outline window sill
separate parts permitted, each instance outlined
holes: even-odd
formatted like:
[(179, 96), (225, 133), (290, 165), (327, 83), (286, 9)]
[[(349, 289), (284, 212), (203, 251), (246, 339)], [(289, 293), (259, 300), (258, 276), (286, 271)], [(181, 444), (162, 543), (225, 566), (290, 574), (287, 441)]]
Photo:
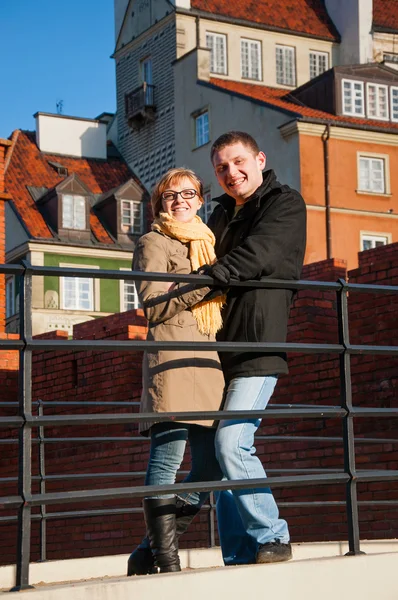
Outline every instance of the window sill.
[(194, 146), (192, 149), (192, 151), (194, 151), (198, 150), (207, 146), (211, 143), (210, 139), (209, 141), (199, 146)]
[(356, 189), (358, 190), (355, 190), (357, 194), (362, 195), (375, 196), (384, 198), (388, 198), (392, 197), (392, 194), (390, 193), (385, 193), (375, 192), (360, 190)]

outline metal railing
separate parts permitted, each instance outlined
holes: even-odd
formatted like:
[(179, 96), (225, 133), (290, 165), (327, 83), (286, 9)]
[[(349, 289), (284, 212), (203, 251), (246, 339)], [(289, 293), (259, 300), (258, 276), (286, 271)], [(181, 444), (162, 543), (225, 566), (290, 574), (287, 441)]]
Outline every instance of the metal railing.
[[(1, 418), (0, 428), (19, 428), (18, 449), (19, 466), (18, 479), (18, 495), (0, 497), (0, 505), (6, 509), (18, 508), (17, 525), (16, 591), (29, 587), (29, 568), (32, 519), (40, 518), (42, 523), (41, 535), (45, 538), (45, 519), (58, 515), (106, 514), (137, 509), (119, 509), (77, 512), (46, 513), (46, 506), (57, 504), (138, 498), (150, 495), (207, 490), (213, 492), (227, 489), (278, 488), (334, 484), (345, 484), (346, 502), (301, 502), (279, 503), (286, 506), (307, 506), (346, 505), (349, 551), (350, 555), (360, 553), (357, 483), (398, 480), (398, 470), (357, 471), (355, 463), (355, 442), (370, 443), (383, 440), (354, 438), (353, 424), (354, 418), (373, 417), (398, 417), (398, 408), (366, 408), (353, 406), (352, 399), (350, 362), (353, 355), (379, 355), (398, 356), (398, 346), (352, 345), (349, 340), (348, 317), (348, 291), (384, 294), (398, 293), (398, 286), (350, 284), (343, 280), (336, 282), (265, 280), (233, 283), (237, 287), (249, 287), (323, 291), (335, 292), (337, 298), (338, 344), (260, 343), (202, 342), (199, 347), (205, 351), (212, 350), (274, 353), (281, 352), (338, 355), (340, 371), (340, 406), (313, 406), (271, 405), (264, 411), (210, 411), (162, 413), (43, 415), (43, 403), (32, 403), (32, 352), (36, 350), (105, 350), (133, 352), (144, 350), (198, 350), (199, 344), (192, 342), (157, 342), (138, 340), (52, 340), (32, 338), (32, 276), (65, 276), (133, 280), (146, 280), (189, 283), (208, 285), (213, 281), (207, 276), (150, 273), (34, 266), (24, 260), (23, 265), (0, 265), (0, 273), (19, 275), (22, 281), (20, 288), (20, 340), (0, 340), (0, 349), (14, 349), (20, 351), (19, 386), (19, 416)], [(32, 442), (42, 444), (58, 440), (68, 440), (72, 438), (44, 438), (44, 428), (49, 426), (108, 425), (181, 419), (185, 421), (248, 418), (291, 419), (298, 417), (309, 419), (341, 418), (343, 422), (343, 438), (315, 438), (294, 436), (294, 440), (342, 441), (344, 449), (344, 470), (291, 469), (284, 473), (297, 473), (259, 479), (213, 482), (177, 483), (172, 486), (135, 486), (107, 489), (46, 493), (45, 482), (51, 478), (45, 474), (44, 453), (40, 455), (39, 468), (40, 493), (32, 494)], [(211, 501), (210, 535), (214, 544), (214, 502)], [(114, 438), (74, 438), (82, 441), (112, 440)], [(365, 504), (391, 504), (395, 501), (372, 501)], [(37, 416), (32, 415), (33, 404), (38, 404), (39, 412)], [(40, 507), (40, 515), (31, 515), (32, 507)], [(38, 428), (38, 439), (32, 439), (33, 428)], [(102, 406), (107, 404), (93, 402), (91, 406)], [(104, 473), (97, 477), (121, 475)], [(68, 406), (89, 404), (70, 402)], [(282, 439), (279, 435), (264, 439)], [(13, 444), (17, 440), (4, 440)]]

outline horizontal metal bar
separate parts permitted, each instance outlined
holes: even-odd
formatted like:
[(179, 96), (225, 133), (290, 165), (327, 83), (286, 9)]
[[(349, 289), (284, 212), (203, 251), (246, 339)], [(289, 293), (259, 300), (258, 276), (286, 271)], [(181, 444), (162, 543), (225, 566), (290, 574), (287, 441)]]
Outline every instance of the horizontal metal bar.
[[(342, 442), (344, 438), (340, 437), (314, 436), (286, 436), (282, 435), (278, 436), (265, 436), (260, 435), (255, 437), (256, 440), (267, 441), (275, 441), (294, 442), (298, 441), (309, 442)], [(368, 444), (387, 443), (398, 443), (398, 438), (369, 438), (355, 437), (354, 440), (356, 445)]]
[(369, 408), (353, 407), (350, 412), (354, 417), (398, 417), (398, 408)]
[(0, 340), (0, 350), (20, 350), (24, 348), (25, 344), (23, 340), (20, 340), (17, 339), (13, 340)]
[(3, 417), (3, 415), (0, 419), (0, 428), (13, 428), (18, 427), (23, 425), (24, 421), (23, 417), (18, 416), (8, 417)]
[(361, 284), (349, 283), (344, 287), (350, 291), (354, 292), (365, 293), (398, 293), (398, 286), (385, 285), (367, 284)]
[(0, 264), (0, 273), (9, 274), (22, 275), (25, 271), (25, 267), (21, 265), (17, 264), (13, 264), (9, 263), (11, 264)]
[(54, 401), (40, 401), (40, 404), (45, 407), (56, 406), (140, 406), (140, 401), (126, 402), (118, 402), (114, 401), (102, 402), (89, 401), (85, 402), (73, 401), (68, 402)]
[(383, 346), (361, 345), (348, 345), (346, 349), (348, 354), (353, 355), (398, 355), (398, 346)]
[(102, 414), (35, 416), (30, 415), (26, 417), (26, 424), (31, 427), (56, 425), (60, 426), (84, 424), (122, 424), (138, 422), (148, 422), (212, 420), (224, 419), (228, 420), (245, 419), (249, 418), (254, 419), (266, 417), (268, 418), (292, 418), (296, 417), (309, 418), (343, 417), (347, 414), (345, 409), (338, 407), (332, 407), (328, 409), (320, 409), (314, 407), (303, 409), (274, 409), (243, 411), (206, 411), (167, 413), (138, 413), (132, 414), (128, 413), (118, 414)]
[(227, 489), (248, 489), (274, 487), (272, 488), (293, 487), (314, 485), (345, 484), (349, 479), (349, 475), (344, 473), (334, 473), (303, 476), (289, 476), (270, 478), (222, 481), (216, 482), (212, 481), (188, 483), (178, 483), (173, 485), (157, 486), (144, 486), (117, 488), (97, 490), (86, 490), (32, 495), (26, 498), (27, 505), (32, 506), (55, 504), (64, 504), (77, 502), (100, 501), (127, 498), (140, 498), (146, 496), (161, 495), (170, 493), (174, 494), (206, 490), (211, 491), (219, 491)]
[(115, 351), (119, 352), (126, 351), (137, 351), (150, 350), (155, 351), (162, 350), (177, 351), (192, 350), (199, 351), (248, 352), (278, 353), (282, 352), (319, 353), (341, 354), (344, 350), (344, 346), (337, 344), (309, 344), (242, 342), (186, 342), (176, 341), (164, 342), (140, 340), (64, 340), (27, 339), (26, 350), (92, 350)]
[(5, 497), (0, 497), (0, 509), (4, 509), (17, 508), (23, 503), (23, 500), (21, 496), (9, 496)]
[(364, 482), (387, 481), (394, 481), (398, 480), (398, 470), (374, 470), (372, 471), (357, 471), (354, 477), (357, 482)]

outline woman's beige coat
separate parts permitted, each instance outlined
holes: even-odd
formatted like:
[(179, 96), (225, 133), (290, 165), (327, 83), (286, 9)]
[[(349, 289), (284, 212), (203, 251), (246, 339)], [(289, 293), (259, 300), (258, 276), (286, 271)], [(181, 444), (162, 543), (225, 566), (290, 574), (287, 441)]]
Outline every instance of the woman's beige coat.
[[(224, 386), (224, 380), (217, 351), (176, 351), (160, 350), (156, 352), (145, 352), (143, 359), (143, 385), (140, 412), (204, 411), (220, 409)], [(214, 341), (214, 337), (202, 335), (198, 330), (197, 325), (190, 308), (201, 300), (210, 290), (206, 287), (194, 290), (192, 284), (178, 283), (172, 292), (167, 292), (171, 282), (136, 281), (137, 291), (149, 325), (147, 340), (166, 341), (191, 341), (199, 343), (205, 341)], [(189, 246), (158, 232), (150, 232), (140, 238), (134, 251), (133, 270), (141, 271), (189, 274), (192, 270), (188, 254)], [(139, 429), (146, 436), (152, 423), (141, 423)], [(206, 426), (214, 426), (214, 421), (188, 421)]]

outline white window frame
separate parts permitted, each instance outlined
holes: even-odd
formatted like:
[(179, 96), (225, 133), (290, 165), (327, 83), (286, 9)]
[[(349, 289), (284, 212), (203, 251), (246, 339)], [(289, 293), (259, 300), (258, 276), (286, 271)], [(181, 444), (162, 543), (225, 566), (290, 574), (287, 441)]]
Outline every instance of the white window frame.
[(15, 275), (6, 276), (6, 319), (7, 319), (13, 316), (17, 313), (16, 307), (15, 296)]
[[(383, 154), (373, 153), (358, 151), (357, 154), (357, 193), (363, 194), (383, 196), (391, 194), (390, 181), (389, 155)], [(370, 189), (366, 189), (362, 186), (360, 170), (361, 159), (372, 161), (370, 160), (374, 160), (381, 161), (382, 163), (383, 182), (384, 190), (383, 192), (376, 190)]]
[[(142, 308), (140, 303), (136, 286), (134, 280), (119, 280), (120, 305), (120, 312), (125, 312), (132, 309), (128, 308), (127, 309), (125, 296), (126, 292), (126, 287), (131, 286), (133, 287), (134, 303), (133, 309)], [(119, 270), (122, 271), (132, 271), (128, 268), (124, 268), (120, 267)]]
[[(124, 233), (136, 234), (138, 235), (143, 232), (143, 205), (142, 201), (121, 199), (120, 203), (121, 217), (121, 231)], [(130, 205), (129, 206), (130, 218), (130, 223), (123, 223), (124, 213), (124, 209), (126, 204)], [(137, 205), (139, 208), (139, 222), (137, 228), (134, 216), (134, 209)]]
[[(70, 310), (92, 312), (100, 312), (100, 279), (86, 278), (89, 283), (90, 303), (90, 308), (86, 308), (80, 307), (76, 302), (74, 307), (65, 307), (65, 279), (73, 279), (78, 286), (80, 280), (85, 279), (78, 277), (60, 277), (59, 281), (60, 285), (60, 308), (63, 310)], [(79, 264), (60, 263), (60, 267), (79, 269), (100, 269), (99, 266)]]
[[(62, 194), (62, 229), (81, 230), (87, 230), (87, 214), (86, 197), (79, 194)], [(66, 199), (72, 198), (72, 226), (66, 225), (65, 222), (65, 215)], [(83, 199), (84, 209), (84, 224), (79, 224), (78, 221), (79, 214), (77, 210), (77, 206), (76, 199)]]
[(194, 126), (195, 148), (198, 148), (207, 144), (210, 140), (210, 126), (209, 111), (210, 110), (206, 109), (202, 111), (193, 115), (194, 121)]
[[(258, 81), (262, 81), (262, 46), (261, 41), (245, 38), (241, 38), (240, 50), (241, 68), (241, 75), (242, 79), (248, 79)], [(246, 66), (244, 57), (245, 53), (244, 46), (247, 45), (247, 64)], [(257, 65), (254, 65), (254, 56), (256, 57)]]
[(204, 191), (203, 196), (203, 202), (204, 200), (202, 207), (200, 208), (199, 215), (202, 219), (204, 223), (208, 223), (207, 222), (212, 212), (212, 197), (211, 190), (212, 189), (208, 188)]
[[(342, 79), (341, 83), (342, 103), (342, 110), (343, 114), (358, 117), (365, 117), (365, 101), (364, 86), (364, 82), (357, 80), (346, 79)], [(360, 85), (361, 91), (362, 109), (361, 113), (355, 112), (355, 99), (354, 89), (355, 85)], [(345, 104), (344, 90), (345, 82), (349, 84), (351, 89), (352, 107), (352, 111), (347, 110)]]
[[(309, 55), (309, 67), (310, 79), (314, 78), (323, 73), (329, 69), (329, 54), (326, 52), (314, 50), (310, 50)], [(321, 64), (320, 66), (321, 59), (325, 59), (325, 68), (321, 68)], [(315, 67), (312, 63), (312, 58), (315, 58)]]
[[(295, 47), (291, 46), (276, 44), (275, 56), (276, 74), (276, 81), (278, 84), (285, 85), (291, 87), (296, 87), (296, 51)], [(287, 73), (287, 60), (291, 61), (292, 69), (291, 76), (291, 80)], [(280, 74), (278, 67), (278, 55), (281, 59), (281, 65), (282, 71)], [(282, 51), (282, 54), (279, 52)]]
[[(385, 242), (381, 244), (386, 245), (392, 243), (392, 237), (391, 233), (370, 232), (362, 231), (360, 233), (360, 252), (376, 248), (376, 242)], [(363, 249), (363, 245), (365, 241), (370, 241), (372, 245), (371, 248)]]
[[(216, 74), (227, 75), (228, 70), (227, 51), (227, 36), (224, 34), (206, 31), (206, 47), (210, 49), (210, 73)], [(220, 45), (216, 45), (218, 41)]]
[[(366, 96), (367, 106), (367, 114), (368, 118), (380, 120), (389, 120), (389, 101), (388, 86), (386, 85), (371, 82), (367, 82), (366, 86), (367, 98)], [(369, 102), (370, 88), (375, 88), (376, 113), (376, 115), (371, 115), (369, 111)], [(381, 117), (380, 113), (379, 90), (384, 90), (385, 95), (386, 115)]]
[[(390, 111), (391, 121), (396, 122), (398, 122), (398, 86), (391, 86), (390, 89)], [(396, 107), (394, 110), (394, 92), (396, 95)]]

